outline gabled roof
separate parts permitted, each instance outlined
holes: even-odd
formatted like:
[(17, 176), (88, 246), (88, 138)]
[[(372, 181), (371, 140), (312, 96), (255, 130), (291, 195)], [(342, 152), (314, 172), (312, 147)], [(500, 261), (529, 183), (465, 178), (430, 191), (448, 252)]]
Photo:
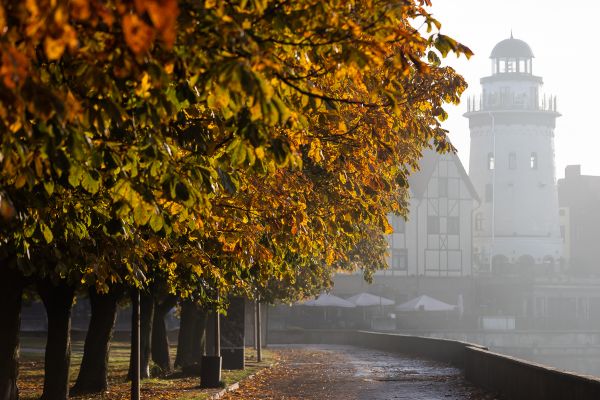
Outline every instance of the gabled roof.
[[(431, 149), (427, 149), (423, 151), (423, 156), (419, 162), (419, 170), (412, 173), (408, 179), (411, 192), (414, 198), (422, 198), (428, 186), (430, 180), (442, 156), (442, 155)], [(480, 198), (462, 164), (458, 156), (454, 153), (448, 153), (454, 162), (461, 177), (468, 189), (474, 199), (479, 202)]]

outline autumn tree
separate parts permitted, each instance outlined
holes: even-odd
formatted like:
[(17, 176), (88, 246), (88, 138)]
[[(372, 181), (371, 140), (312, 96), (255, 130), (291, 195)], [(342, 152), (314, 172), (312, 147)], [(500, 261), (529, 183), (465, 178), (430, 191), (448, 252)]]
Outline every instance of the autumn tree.
[[(297, 283), (295, 296), (327, 286), (332, 271), (365, 267), (368, 272), (384, 265), (382, 235), (388, 231), (387, 212), (405, 212), (407, 176), (416, 166), (422, 149), (433, 144), (440, 150), (450, 149), (440, 122), (445, 118), (444, 103), (457, 102), (466, 84), (452, 69), (442, 66), (439, 60), (450, 52), (469, 55), (469, 49), (439, 33), (440, 24), (428, 13), (429, 0), (385, 1), (155, 1), (31, 0), (3, 2), (0, 8), (0, 119), (2, 246), (4, 276), (9, 280), (6, 307), (18, 309), (22, 275), (36, 278), (49, 306), (57, 300), (57, 348), (68, 361), (68, 300), (76, 286), (83, 285), (105, 294), (116, 284), (132, 287), (150, 286), (153, 276), (162, 276), (170, 294), (185, 298), (193, 294), (199, 303), (212, 300), (201, 282), (224, 294), (234, 291), (251, 293), (278, 282)], [(0, 373), (0, 386), (8, 399), (16, 398), (15, 347), (19, 315), (6, 312), (12, 330), (2, 331), (8, 345), (0, 359), (12, 361)], [(62, 374), (44, 394), (45, 398), (66, 399), (65, 362), (53, 370)], [(302, 282), (314, 285), (303, 291)]]

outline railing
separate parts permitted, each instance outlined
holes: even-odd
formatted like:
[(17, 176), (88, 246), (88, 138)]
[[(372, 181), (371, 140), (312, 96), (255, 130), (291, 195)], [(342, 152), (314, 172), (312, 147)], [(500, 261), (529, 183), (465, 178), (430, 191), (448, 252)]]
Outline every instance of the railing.
[(467, 99), (467, 112), (478, 112), (511, 110), (523, 110), (540, 111), (557, 112), (557, 97), (552, 95), (546, 96), (545, 94), (542, 99), (535, 99), (529, 98), (525, 95), (509, 92), (507, 93), (496, 93), (485, 96), (469, 96)]

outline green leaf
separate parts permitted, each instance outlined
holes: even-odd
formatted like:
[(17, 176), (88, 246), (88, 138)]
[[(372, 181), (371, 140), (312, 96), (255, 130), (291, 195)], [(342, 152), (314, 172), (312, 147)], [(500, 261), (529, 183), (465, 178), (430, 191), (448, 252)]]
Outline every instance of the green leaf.
[(82, 187), (87, 191), (92, 194), (97, 193), (100, 187), (100, 182), (99, 175), (94, 171), (91, 173), (84, 172), (82, 176), (81, 183)]
[(45, 224), (40, 224), (40, 229), (44, 237), (44, 238), (48, 244), (52, 242), (53, 240), (53, 235), (49, 227)]
[(163, 217), (159, 214), (153, 214), (150, 219), (149, 223), (151, 228), (154, 232), (157, 232), (161, 230), (164, 224)]
[(69, 169), (69, 173), (68, 180), (69, 184), (74, 187), (78, 187), (80, 183), (82, 178), (83, 170), (77, 165), (76, 164), (72, 164)]
[(139, 225), (143, 225), (147, 224), (150, 219), (152, 215), (152, 211), (153, 211), (151, 206), (144, 202), (138, 202), (140, 203), (133, 207), (133, 211), (134, 221)]
[(48, 195), (52, 195), (54, 191), (54, 182), (50, 180), (46, 180), (48, 181), (44, 181), (43, 185)]

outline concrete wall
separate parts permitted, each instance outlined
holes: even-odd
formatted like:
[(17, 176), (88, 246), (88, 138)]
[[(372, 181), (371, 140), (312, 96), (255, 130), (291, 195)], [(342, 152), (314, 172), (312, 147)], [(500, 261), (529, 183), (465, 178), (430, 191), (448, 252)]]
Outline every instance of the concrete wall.
[(564, 372), (548, 367), (492, 352), (479, 348), (468, 346), (465, 350), (466, 358), (465, 375), (468, 380), (479, 386), (498, 393), (503, 399), (518, 400), (584, 400), (600, 399), (600, 380), (584, 376)]
[(497, 394), (502, 400), (600, 400), (600, 379), (564, 372), (548, 367), (489, 351), (484, 347), (464, 342), (453, 340), (396, 334), (356, 331), (310, 330), (269, 331), (269, 344), (345, 344), (377, 349), (382, 351), (397, 352), (449, 363), (463, 369), (466, 378), (474, 384)]

